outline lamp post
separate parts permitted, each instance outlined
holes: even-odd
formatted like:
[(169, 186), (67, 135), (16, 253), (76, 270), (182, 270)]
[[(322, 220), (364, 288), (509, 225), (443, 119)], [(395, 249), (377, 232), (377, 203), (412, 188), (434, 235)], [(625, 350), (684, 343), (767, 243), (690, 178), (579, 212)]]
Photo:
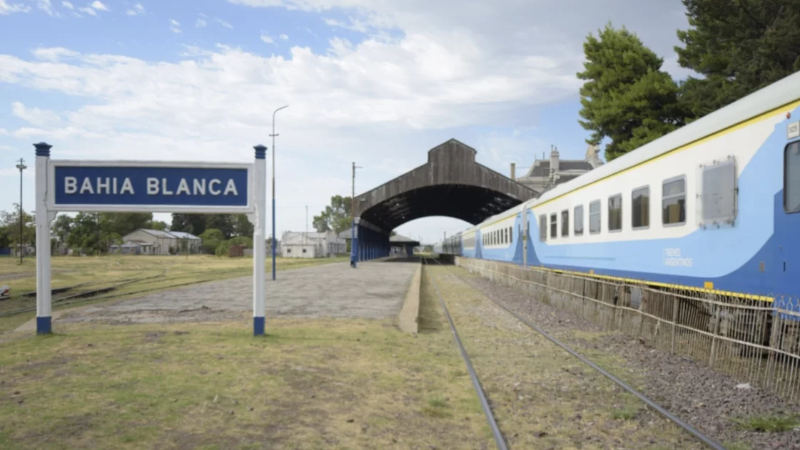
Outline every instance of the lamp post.
[(352, 162), (352, 175), (351, 198), (351, 217), (352, 221), (351, 240), (351, 267), (356, 269), (358, 260), (357, 247), (358, 240), (357, 229), (358, 224), (355, 217), (356, 203), (354, 192), (355, 179), (356, 169), (363, 167), (357, 166), (355, 162)]
[(19, 262), (20, 266), (23, 262), (23, 253), (24, 253), (22, 244), (23, 240), (23, 207), (22, 203), (23, 197), (23, 170), (27, 168), (22, 158), (21, 157), (16, 167), (20, 172), (20, 190), (19, 213), (19, 233), (18, 242)]
[(272, 137), (272, 149), (273, 147), (272, 157), (272, 213), (272, 280), (276, 280), (276, 230), (275, 207), (275, 152), (275, 137), (279, 135), (275, 133), (275, 117), (277, 112), (288, 107), (290, 105), (285, 105), (273, 111), (272, 126), (272, 134), (269, 135)]

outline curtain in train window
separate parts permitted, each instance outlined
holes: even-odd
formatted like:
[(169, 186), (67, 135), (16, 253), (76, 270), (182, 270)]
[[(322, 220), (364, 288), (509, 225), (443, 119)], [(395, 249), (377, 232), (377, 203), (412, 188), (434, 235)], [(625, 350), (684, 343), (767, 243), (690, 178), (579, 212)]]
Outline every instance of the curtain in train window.
[(685, 223), (686, 203), (686, 184), (685, 175), (681, 177), (670, 179), (663, 182), (662, 189), (662, 220), (663, 224), (680, 224)]
[(613, 196), (609, 197), (608, 202), (608, 227), (609, 231), (617, 231), (621, 230), (622, 226), (622, 198), (621, 193)]
[(600, 200), (596, 200), (589, 203), (589, 217), (590, 233), (594, 234), (596, 233), (600, 233), (601, 229), (601, 209)]
[(582, 235), (584, 226), (583, 211), (583, 205), (579, 205), (574, 208), (574, 213), (573, 217), (574, 225), (574, 235)]
[(634, 229), (641, 228), (647, 228), (649, 225), (649, 186), (644, 187), (633, 190), (632, 195), (632, 226)]

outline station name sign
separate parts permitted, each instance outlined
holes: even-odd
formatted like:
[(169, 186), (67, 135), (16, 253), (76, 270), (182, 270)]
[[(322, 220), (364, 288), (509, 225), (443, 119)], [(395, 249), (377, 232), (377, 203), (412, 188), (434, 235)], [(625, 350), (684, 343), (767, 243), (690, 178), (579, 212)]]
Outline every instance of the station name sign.
[(49, 194), (50, 205), (55, 210), (130, 210), (154, 211), (158, 210), (204, 212), (247, 212), (251, 207), (249, 191), (252, 180), (251, 166), (246, 164), (233, 165), (227, 164), (180, 165), (173, 163), (129, 163), (89, 162), (71, 163), (67, 161), (52, 161)]

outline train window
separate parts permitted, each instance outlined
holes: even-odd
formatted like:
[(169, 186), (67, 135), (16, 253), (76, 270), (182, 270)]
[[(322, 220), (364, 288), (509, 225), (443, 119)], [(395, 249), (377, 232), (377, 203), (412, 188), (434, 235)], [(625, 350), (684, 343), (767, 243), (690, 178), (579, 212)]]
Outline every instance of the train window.
[(552, 238), (556, 238), (557, 236), (557, 214), (554, 213), (550, 215), (550, 237)]
[(561, 213), (561, 236), (566, 238), (569, 234), (569, 214), (568, 210), (563, 210)]
[(701, 189), (699, 197), (699, 202), (701, 207), (700, 224), (705, 225), (712, 224), (716, 225), (725, 224), (733, 224), (736, 216), (736, 184), (735, 161), (734, 156), (729, 156), (726, 160), (716, 161), (709, 165), (701, 166)]
[(583, 205), (579, 205), (574, 208), (573, 218), (574, 224), (574, 235), (582, 235), (583, 233), (584, 222), (583, 217)]
[(645, 186), (632, 191), (632, 225), (633, 229), (641, 229), (649, 227), (649, 186)]
[(662, 185), (662, 223), (666, 225), (669, 224), (681, 224), (685, 223), (686, 203), (686, 180), (684, 175), (679, 177), (665, 180)]
[(609, 231), (617, 231), (621, 230), (622, 226), (622, 198), (621, 193), (613, 196), (609, 197), (608, 202), (608, 227)]
[(787, 213), (795, 213), (800, 212), (800, 140), (787, 145), (784, 156), (785, 161), (784, 196), (784, 208)]
[(540, 215), (539, 218), (539, 239), (541, 242), (545, 242), (547, 237), (547, 219), (546, 215)]
[(601, 209), (600, 200), (596, 200), (589, 203), (589, 217), (590, 233), (595, 234), (600, 233), (601, 229)]

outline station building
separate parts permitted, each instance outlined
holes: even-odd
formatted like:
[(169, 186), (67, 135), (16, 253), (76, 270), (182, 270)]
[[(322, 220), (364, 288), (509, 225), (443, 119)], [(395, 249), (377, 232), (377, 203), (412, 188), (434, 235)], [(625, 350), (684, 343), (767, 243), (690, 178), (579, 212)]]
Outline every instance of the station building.
[(280, 245), (281, 256), (288, 258), (315, 258), (328, 257), (347, 254), (345, 239), (341, 238), (334, 232), (296, 232), (288, 231), (283, 233)]

